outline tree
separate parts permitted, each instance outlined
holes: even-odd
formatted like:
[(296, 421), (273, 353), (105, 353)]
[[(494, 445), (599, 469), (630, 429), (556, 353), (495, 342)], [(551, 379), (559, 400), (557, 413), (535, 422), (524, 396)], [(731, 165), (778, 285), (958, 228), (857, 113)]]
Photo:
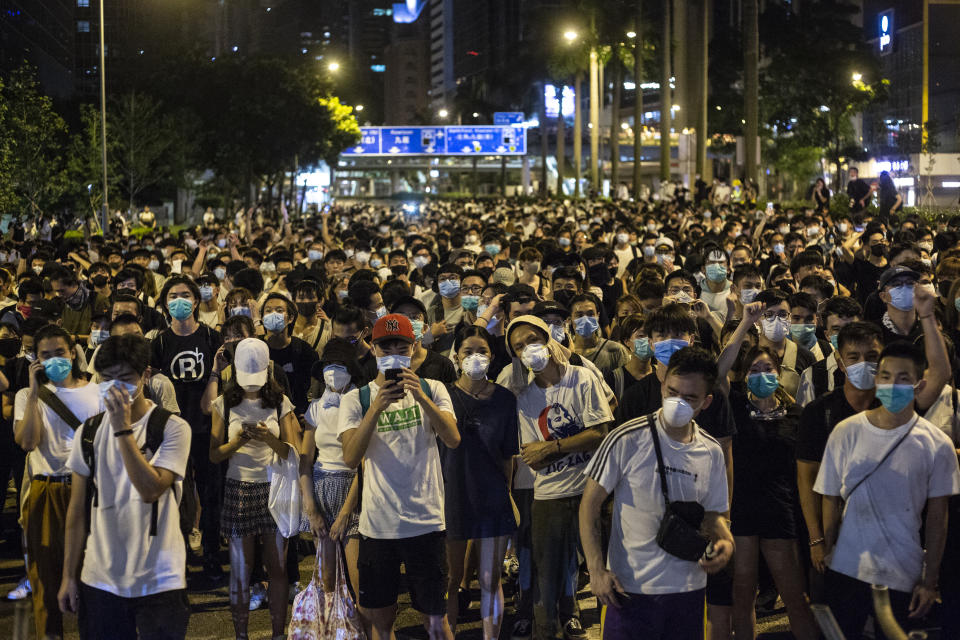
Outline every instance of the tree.
[(0, 180), (0, 198), (12, 199), (12, 207), (28, 210), (35, 215), (43, 212), (57, 203), (67, 188), (65, 165), (62, 154), (67, 142), (67, 127), (64, 121), (54, 110), (51, 99), (40, 93), (34, 69), (25, 65), (11, 73), (0, 94), (0, 162), (6, 163), (3, 173), (7, 178)]
[(130, 211), (135, 209), (137, 196), (145, 189), (170, 177), (170, 167), (167, 156), (173, 142), (171, 114), (165, 113), (162, 103), (143, 94), (131, 92), (113, 100), (108, 118), (108, 136), (114, 140), (113, 152), (117, 170), (120, 175), (118, 184), (127, 197)]
[[(90, 105), (82, 105), (80, 112), (80, 128), (73, 136), (70, 142), (70, 151), (67, 163), (67, 173), (69, 188), (67, 194), (73, 202), (77, 210), (84, 211), (96, 216), (101, 208), (103, 200), (102, 170), (101, 121), (100, 110)], [(112, 136), (108, 136), (108, 165), (107, 169), (108, 177), (109, 201), (116, 202), (117, 168), (114, 160), (115, 140)]]

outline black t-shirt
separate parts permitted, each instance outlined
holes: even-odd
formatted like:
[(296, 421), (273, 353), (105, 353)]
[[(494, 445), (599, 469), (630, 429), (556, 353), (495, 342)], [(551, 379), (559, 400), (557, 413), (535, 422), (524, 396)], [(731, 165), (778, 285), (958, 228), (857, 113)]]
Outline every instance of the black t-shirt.
[(866, 260), (859, 258), (855, 258), (852, 267), (852, 283), (856, 288), (856, 297), (861, 304), (864, 304), (870, 293), (876, 291), (879, 281), (880, 275), (888, 268), (887, 266), (879, 267)]
[(317, 353), (306, 341), (296, 337), (291, 337), (291, 341), (286, 347), (279, 349), (270, 346), (269, 352), (275, 366), (285, 372), (290, 386), (291, 398), (297, 415), (303, 415), (308, 407), (308, 392), (310, 387), (312, 366), (320, 359)]
[[(803, 409), (800, 417), (796, 451), (796, 459), (818, 463), (822, 461), (828, 438), (834, 427), (841, 421), (859, 413), (847, 402), (842, 385), (827, 394), (815, 399)], [(879, 401), (874, 399), (869, 407), (873, 408), (880, 405)]]
[[(617, 412), (617, 424), (621, 424), (629, 420), (655, 412), (662, 407), (661, 383), (654, 370), (628, 389), (620, 400)], [(714, 438), (719, 439), (733, 436), (737, 431), (727, 395), (718, 389), (714, 389), (712, 403), (695, 418), (696, 423)]]
[(732, 388), (729, 398), (738, 432), (733, 439), (732, 448), (735, 473), (733, 494), (732, 513), (761, 509), (768, 514), (779, 513), (784, 518), (792, 518), (796, 487), (795, 452), (801, 409), (795, 405), (790, 405), (782, 417), (768, 420), (758, 419), (750, 415), (754, 408), (744, 391)]
[(416, 371), (417, 375), (423, 378), (437, 380), (447, 384), (455, 382), (457, 378), (457, 374), (452, 362), (449, 359), (429, 350), (425, 350), (427, 355)]
[(212, 369), (215, 354), (222, 344), (222, 337), (218, 332), (201, 323), (194, 332), (187, 336), (179, 336), (169, 328), (161, 332), (152, 342), (151, 366), (168, 377), (173, 383), (182, 418), (197, 432), (209, 431), (211, 418), (203, 413), (200, 407), (203, 394)]
[[(623, 377), (623, 391), (624, 393), (640, 382), (641, 378), (637, 378), (624, 367), (620, 367), (619, 369), (608, 371), (603, 373), (604, 379), (608, 386), (613, 390), (616, 395), (619, 391), (616, 382), (616, 372), (621, 370)], [(621, 393), (618, 397), (622, 397)]]
[(858, 178), (847, 183), (847, 194), (855, 201), (851, 206), (851, 211), (860, 211), (865, 207), (859, 203), (870, 191), (870, 185), (864, 180)]

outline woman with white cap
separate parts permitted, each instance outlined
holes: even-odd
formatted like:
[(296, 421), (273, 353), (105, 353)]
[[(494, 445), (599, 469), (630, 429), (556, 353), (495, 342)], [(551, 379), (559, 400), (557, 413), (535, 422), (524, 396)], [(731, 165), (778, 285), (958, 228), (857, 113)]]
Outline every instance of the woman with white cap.
[(236, 639), (246, 640), (249, 614), (250, 581), (256, 541), (262, 539), (262, 555), (269, 581), (268, 592), (273, 638), (281, 638), (284, 634), (287, 610), (286, 541), (279, 532), (268, 508), (269, 482), (266, 468), (274, 456), (286, 458), (291, 446), (299, 451), (298, 426), (291, 403), (274, 379), (268, 376), (269, 347), (259, 338), (246, 338), (238, 343), (234, 355), (236, 385), (230, 385), (213, 404), (210, 458), (214, 464), (229, 460), (221, 519), (221, 535), (229, 539), (231, 569), (230, 584), (230, 601)]

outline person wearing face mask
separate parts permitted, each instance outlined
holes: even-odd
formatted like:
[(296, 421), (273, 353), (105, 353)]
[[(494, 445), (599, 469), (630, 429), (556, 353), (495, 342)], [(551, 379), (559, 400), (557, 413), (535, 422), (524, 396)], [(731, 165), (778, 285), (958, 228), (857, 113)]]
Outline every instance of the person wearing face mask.
[(85, 284), (80, 282), (74, 274), (64, 267), (58, 267), (51, 272), (49, 279), (55, 296), (63, 301), (64, 307), (61, 325), (68, 332), (76, 336), (81, 341), (86, 341), (89, 336), (88, 332), (93, 315), (106, 312), (110, 302), (105, 298), (101, 297), (90, 291)]
[[(710, 405), (718, 375), (712, 354), (695, 347), (683, 348), (672, 358), (662, 384), (663, 408), (623, 424), (609, 433), (584, 472), (587, 481), (579, 513), (579, 524), (593, 593), (606, 608), (603, 637), (613, 640), (626, 640), (642, 636), (646, 638), (703, 638), (703, 615), (707, 575), (718, 571), (728, 564), (734, 547), (724, 516), (727, 511), (729, 491), (726, 483), (723, 453), (715, 440), (702, 431), (698, 420), (702, 410)], [(712, 541), (711, 556), (692, 563), (668, 552), (655, 541), (665, 511), (665, 494), (672, 500), (698, 503), (701, 522), (691, 523)], [(605, 561), (602, 542), (601, 506), (613, 493), (613, 524)]]
[[(152, 636), (158, 634), (171, 638), (185, 638), (190, 612), (186, 596), (186, 553), (180, 529), (178, 498), (187, 466), (190, 446), (190, 427), (184, 420), (157, 406), (146, 397), (146, 372), (150, 359), (150, 344), (141, 336), (128, 334), (110, 337), (99, 349), (94, 363), (102, 379), (97, 389), (106, 411), (87, 420), (77, 431), (67, 465), (73, 474), (72, 491), (67, 513), (64, 570), (58, 596), (61, 611), (79, 613), (78, 626), (88, 638)], [(96, 497), (87, 510), (89, 491), (96, 491)]]
[(336, 567), (337, 542), (342, 542), (350, 582), (355, 594), (359, 588), (357, 563), (359, 544), (358, 515), (357, 510), (359, 491), (356, 471), (345, 464), (341, 444), (338, 438), (339, 409), (342, 396), (362, 384), (362, 374), (355, 366), (356, 348), (343, 338), (332, 338), (325, 347), (318, 364), (321, 369), (323, 389), (321, 396), (312, 401), (304, 418), (305, 430), (301, 455), (300, 482), (306, 519), (301, 529), (313, 534), (323, 553), (323, 571), (322, 578), (325, 592), (333, 592)]
[(320, 287), (318, 283), (310, 279), (304, 279), (296, 284), (293, 293), (298, 315), (294, 328), (293, 335), (307, 342), (319, 355), (322, 351), (332, 334), (332, 323), (320, 304)]
[(431, 325), (431, 333), (435, 339), (430, 348), (442, 352), (448, 351), (452, 346), (454, 337), (453, 332), (464, 316), (464, 309), (461, 298), (461, 287), (464, 274), (464, 269), (454, 263), (448, 263), (438, 267), (436, 290), (439, 294), (428, 309), (428, 320)]
[[(797, 449), (798, 469), (798, 488), (805, 521), (810, 539), (810, 556), (815, 578), (823, 575), (826, 555), (822, 543), (812, 544), (815, 540), (823, 539), (824, 531), (819, 499), (812, 491), (819, 470), (828, 438), (836, 425), (854, 414), (879, 406), (875, 395), (877, 363), (883, 348), (883, 334), (880, 328), (872, 323), (852, 322), (840, 329), (838, 336), (838, 367), (845, 376), (844, 384), (825, 395), (818, 397), (805, 407), (801, 415)], [(943, 338), (938, 330), (932, 311), (933, 298), (921, 294), (918, 302), (922, 311), (924, 331), (923, 346), (929, 365), (924, 373), (925, 385), (916, 395), (916, 407), (927, 415), (932, 414), (943, 387), (949, 382), (951, 370)]]
[(76, 430), (84, 420), (100, 412), (100, 396), (98, 386), (88, 383), (76, 361), (72, 337), (60, 327), (48, 324), (34, 335), (35, 359), (29, 366), (29, 385), (17, 391), (14, 401), (13, 417), (15, 442), (28, 453), (27, 459), (32, 479), (21, 511), (28, 563), (28, 575), (32, 589), (34, 622), (37, 638), (63, 637), (63, 619), (57, 600), (57, 592), (63, 575), (65, 518), (71, 491), (68, 461)]
[(213, 328), (218, 328), (222, 325), (224, 320), (222, 307), (219, 302), (219, 281), (214, 274), (209, 272), (197, 278), (197, 282), (200, 293), (200, 299), (198, 320), (203, 324)]
[(817, 333), (820, 328), (817, 322), (817, 313), (818, 305), (816, 299), (808, 293), (801, 292), (790, 295), (788, 299), (788, 304), (790, 308), (790, 338), (799, 345), (809, 350), (817, 362), (822, 361), (832, 350), (831, 344), (826, 340), (818, 337)]
[(624, 365), (630, 360), (630, 352), (620, 343), (605, 338), (601, 331), (599, 321), (599, 302), (593, 294), (586, 293), (575, 296), (570, 302), (572, 335), (571, 349), (583, 358), (590, 360), (604, 375)]
[(651, 373), (651, 364), (653, 353), (649, 338), (645, 334), (643, 326), (644, 321), (642, 314), (636, 313), (625, 317), (620, 324), (620, 333), (619, 342), (630, 352), (630, 357), (626, 364), (609, 372), (604, 375), (606, 382), (614, 391), (617, 398), (622, 398), (625, 391), (635, 385), (642, 379)]
[[(928, 384), (924, 373), (925, 359), (921, 350), (911, 343), (899, 341), (886, 346), (878, 359), (876, 379), (876, 399), (882, 404), (840, 422), (829, 436), (813, 491), (823, 497), (823, 544), (828, 563), (825, 576), (826, 598), (846, 638), (860, 638), (867, 618), (873, 612), (871, 585), (887, 585), (893, 615), (903, 628), (917, 628), (936, 600), (947, 531), (947, 514), (950, 497), (960, 493), (960, 476), (955, 445), (946, 434), (915, 411), (917, 398)], [(923, 540), (918, 534), (923, 526)]]
[[(889, 248), (884, 232), (877, 224), (871, 223), (864, 232), (855, 233), (841, 245), (843, 252), (842, 260), (847, 266), (837, 273), (840, 281), (853, 291), (862, 305), (870, 293), (876, 289), (875, 285), (884, 271), (889, 265), (887, 257)], [(860, 244), (860, 251), (856, 250)]]
[(655, 256), (656, 262), (664, 267), (668, 273), (674, 271), (674, 268), (682, 268), (682, 261), (677, 260), (674, 242), (670, 237), (662, 236), (655, 241)]
[(173, 383), (182, 417), (191, 425), (192, 434), (191, 457), (191, 468), (186, 477), (188, 487), (184, 492), (184, 500), (192, 500), (194, 482), (199, 495), (202, 512), (200, 525), (202, 536), (205, 576), (210, 580), (217, 580), (223, 575), (217, 556), (220, 545), (219, 526), (216, 515), (219, 511), (221, 487), (220, 470), (209, 458), (210, 419), (202, 409), (202, 400), (212, 373), (215, 354), (223, 342), (219, 332), (198, 322), (200, 291), (195, 282), (187, 276), (170, 276), (161, 291), (160, 299), (170, 318), (170, 327), (159, 333), (152, 343), (151, 367), (168, 377)]
[(760, 270), (752, 265), (742, 265), (733, 271), (731, 288), (726, 298), (727, 310), (725, 318), (729, 320), (741, 318), (743, 306), (752, 302), (764, 287), (764, 283)]
[(396, 617), (402, 563), (416, 609), (420, 612), (430, 639), (453, 639), (446, 617), (446, 559), (444, 538), (445, 524), (441, 465), (437, 442), (454, 449), (461, 442), (450, 394), (442, 383), (421, 379), (409, 367), (415, 335), (408, 317), (391, 313), (377, 321), (372, 332), (373, 350), (377, 359), (378, 375), (372, 382), (341, 397), (338, 432), (345, 464), (352, 469), (363, 463), (363, 489), (361, 494), (359, 561), (359, 608), (374, 630), (374, 638), (391, 638)]
[(229, 386), (213, 404), (212, 423), (208, 455), (215, 465), (228, 460), (222, 512), (220, 516), (220, 534), (230, 541), (230, 604), (236, 638), (246, 638), (249, 613), (250, 581), (254, 560), (254, 547), (259, 541), (269, 581), (268, 592), (273, 639), (282, 638), (285, 632), (288, 597), (288, 587), (285, 563), (287, 541), (278, 530), (268, 507), (270, 484), (268, 466), (275, 455), (285, 460), (291, 448), (299, 454), (299, 425), (291, 402), (268, 373), (270, 358), (269, 347), (259, 338), (246, 338), (237, 344), (234, 359), (236, 385)]
[(425, 306), (414, 297), (408, 295), (397, 299), (391, 306), (390, 313), (403, 315), (410, 319), (414, 330), (415, 342), (410, 367), (416, 374), (422, 378), (438, 380), (446, 384), (454, 382), (457, 378), (456, 369), (450, 359), (434, 351), (423, 346), (424, 332), (429, 328), (426, 324), (427, 312)]
[[(517, 399), (508, 390), (490, 381), (487, 374), (493, 355), (493, 338), (483, 327), (472, 326), (458, 333), (454, 345), (456, 362), (461, 376), (447, 387), (455, 411), (461, 442), (457, 448), (439, 446), (445, 489), (444, 493), (449, 571), (447, 591), (447, 616), (453, 631), (463, 602), (469, 602), (469, 583), (462, 587), (468, 564), (468, 544), (471, 540), (478, 559), (477, 569), (481, 593), (480, 607), (484, 638), (499, 638), (503, 614), (503, 597), (500, 575), (509, 539), (517, 527), (510, 496), (510, 482), (513, 472), (513, 457), (519, 453), (517, 413)], [(478, 477), (486, 478), (482, 484), (475, 481)]]
[(788, 295), (778, 289), (767, 289), (757, 294), (755, 301), (764, 305), (760, 321), (760, 334), (759, 345), (770, 348), (780, 360), (780, 384), (791, 397), (795, 397), (799, 383), (800, 372), (813, 365), (816, 361), (812, 353), (806, 348), (796, 343), (790, 336), (790, 307)]
[(797, 405), (803, 408), (815, 399), (822, 396), (838, 387), (843, 385), (844, 376), (837, 363), (839, 358), (838, 345), (839, 331), (848, 324), (862, 320), (862, 308), (853, 298), (838, 296), (826, 300), (822, 306), (819, 314), (824, 328), (824, 333), (832, 348), (826, 358), (816, 363), (801, 373), (796, 399)]
[(912, 340), (919, 336), (920, 327), (915, 306), (915, 294), (922, 287), (919, 283), (921, 278), (928, 279), (929, 275), (924, 274), (908, 265), (917, 266), (921, 271), (926, 269), (918, 263), (909, 263), (888, 268), (882, 275), (878, 283), (878, 297), (881, 303), (885, 305), (885, 310), (878, 321), (884, 332), (884, 345), (899, 339)]
[(520, 429), (521, 458), (535, 473), (533, 501), (530, 514), (533, 564), (537, 582), (534, 607), (534, 635), (539, 638), (554, 638), (559, 620), (566, 637), (585, 638), (575, 594), (578, 543), (577, 514), (585, 482), (582, 471), (614, 420), (601, 383), (586, 369), (570, 364), (561, 346), (551, 339), (547, 325), (536, 316), (520, 316), (511, 322), (506, 333), (507, 347), (513, 358), (513, 375), (526, 381), (526, 370), (534, 372), (534, 382), (524, 387), (517, 399)]
[(517, 260), (517, 268), (518, 272), (517, 283), (527, 285), (533, 288), (541, 298), (548, 298), (551, 290), (549, 280), (541, 274), (541, 267), (543, 263), (543, 256), (538, 250), (532, 247), (524, 247), (518, 255)]
[(616, 277), (617, 268), (610, 265), (616, 259), (612, 251), (601, 244), (584, 250), (582, 254), (584, 260), (587, 264), (587, 272), (591, 289), (600, 291), (600, 296), (606, 317), (614, 317), (616, 309), (616, 303), (625, 293), (625, 285), (623, 281)]
[[(761, 346), (749, 348), (743, 358), (739, 359), (745, 338), (762, 316), (763, 303), (755, 302), (744, 307), (744, 316), (731, 336), (718, 360), (718, 372), (721, 388), (730, 388), (729, 396), (738, 429), (732, 443), (735, 473), (730, 515), (737, 552), (733, 568), (732, 629), (738, 637), (756, 636), (755, 612), (757, 587), (757, 563), (761, 551), (775, 580), (779, 592), (787, 608), (791, 630), (795, 637), (813, 640), (819, 637), (817, 626), (804, 595), (805, 571), (797, 559), (796, 491), (795, 450), (800, 409), (780, 385), (780, 360), (770, 348)], [(741, 380), (730, 385), (727, 374), (740, 359)]]
[(260, 306), (256, 304), (256, 300), (253, 294), (246, 287), (237, 286), (232, 289), (227, 296), (224, 305), (224, 321), (235, 316), (244, 316), (251, 319), (255, 327), (258, 334), (263, 334), (263, 328), (261, 320)]
[(630, 238), (631, 230), (625, 225), (619, 225), (613, 239), (613, 250), (618, 259), (619, 265), (616, 275), (617, 278), (622, 278), (626, 272), (627, 265), (633, 260), (642, 258), (642, 251), (630, 244)]
[(296, 410), (296, 416), (301, 416), (306, 412), (308, 404), (308, 393), (311, 383), (310, 376), (313, 365), (318, 361), (319, 355), (312, 347), (303, 340), (292, 335), (298, 313), (296, 307), (283, 295), (276, 293), (270, 293), (261, 307), (262, 322), (265, 330), (265, 341), (269, 347), (270, 359), (278, 368), (284, 371), (290, 384), (291, 398)]
[(711, 312), (718, 314), (721, 320), (725, 319), (728, 312), (727, 303), (727, 298), (731, 291), (731, 283), (728, 278), (729, 272), (728, 265), (729, 261), (725, 252), (715, 245), (710, 245), (704, 251), (703, 255), (704, 259), (702, 272), (703, 278), (700, 299), (706, 303)]

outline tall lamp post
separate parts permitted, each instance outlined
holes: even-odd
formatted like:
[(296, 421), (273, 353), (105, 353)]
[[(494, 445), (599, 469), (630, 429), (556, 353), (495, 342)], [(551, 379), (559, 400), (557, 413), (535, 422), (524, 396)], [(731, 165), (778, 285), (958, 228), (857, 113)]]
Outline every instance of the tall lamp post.
[(101, 218), (101, 228), (105, 238), (108, 231), (108, 186), (107, 163), (106, 120), (105, 60), (105, 45), (104, 0), (100, 0), (99, 7), (99, 50), (100, 84), (101, 128), (101, 142), (102, 162), (103, 198)]

